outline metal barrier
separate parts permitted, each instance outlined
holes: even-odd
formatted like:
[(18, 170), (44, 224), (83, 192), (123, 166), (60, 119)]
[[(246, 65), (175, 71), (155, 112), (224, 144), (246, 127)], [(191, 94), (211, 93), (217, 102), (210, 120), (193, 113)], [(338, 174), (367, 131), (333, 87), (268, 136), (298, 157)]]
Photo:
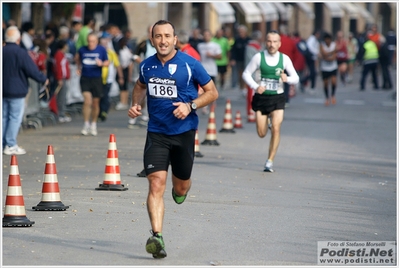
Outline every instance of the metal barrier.
[(25, 104), (24, 115), (22, 123), (22, 128), (27, 128), (32, 127), (36, 129), (40, 129), (42, 128), (42, 124), (41, 119), (36, 115), (40, 112), (39, 91), (39, 85), (35, 80), (28, 78), (29, 84), (29, 90), (27, 95), (25, 99)]
[(42, 107), (40, 103), (39, 94), (40, 88), (40, 84), (33, 79), (29, 78), (29, 91), (25, 99), (25, 106), (24, 115), (22, 123), (22, 128), (27, 128), (32, 127), (36, 129), (40, 129), (49, 123), (56, 124), (57, 118), (55, 114), (51, 112), (48, 107)]

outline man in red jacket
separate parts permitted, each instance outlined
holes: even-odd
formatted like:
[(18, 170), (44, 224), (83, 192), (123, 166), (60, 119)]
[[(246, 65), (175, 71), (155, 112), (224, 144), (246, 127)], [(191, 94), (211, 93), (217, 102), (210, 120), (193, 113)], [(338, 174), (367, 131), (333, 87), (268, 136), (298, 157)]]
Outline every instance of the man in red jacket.
[[(282, 25), (281, 24), (280, 29), (281, 46), (278, 51), (284, 54), (285, 54), (290, 58), (292, 62), (295, 62), (295, 60), (298, 56), (299, 52), (294, 41), (293, 40), (288, 34), (287, 28), (286, 25)], [(290, 97), (289, 90), (290, 92), (290, 86), (288, 83), (284, 83), (284, 92), (286, 100), (286, 107), (287, 107), (289, 103)]]
[(71, 122), (71, 117), (66, 116), (65, 112), (66, 108), (66, 96), (68, 88), (67, 86), (67, 82), (70, 78), (70, 69), (68, 60), (65, 54), (68, 49), (68, 43), (64, 40), (60, 40), (57, 45), (57, 49), (54, 58), (54, 64), (53, 70), (55, 78), (58, 84), (56, 91), (54, 92), (57, 101), (58, 117), (60, 123)]

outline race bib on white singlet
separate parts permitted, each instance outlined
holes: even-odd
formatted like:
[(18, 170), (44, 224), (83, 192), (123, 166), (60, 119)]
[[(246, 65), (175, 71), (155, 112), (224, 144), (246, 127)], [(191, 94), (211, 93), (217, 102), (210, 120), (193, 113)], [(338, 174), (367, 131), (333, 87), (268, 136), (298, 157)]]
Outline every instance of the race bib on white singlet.
[(277, 91), (279, 88), (279, 80), (274, 79), (262, 78), (260, 84), (262, 86), (268, 91)]
[(149, 95), (153, 97), (160, 98), (165, 98), (172, 99), (177, 98), (177, 90), (176, 81), (173, 79), (167, 79), (154, 77), (150, 77), (148, 84), (148, 87)]

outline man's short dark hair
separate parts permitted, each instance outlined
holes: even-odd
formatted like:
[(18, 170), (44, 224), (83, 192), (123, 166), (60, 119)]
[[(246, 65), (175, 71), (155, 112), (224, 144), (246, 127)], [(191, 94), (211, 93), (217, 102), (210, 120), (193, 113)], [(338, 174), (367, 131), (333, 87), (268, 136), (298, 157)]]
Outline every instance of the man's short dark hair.
[(63, 49), (67, 44), (66, 40), (58, 40), (57, 45), (57, 49)]
[(74, 20), (73, 22), (72, 20), (71, 26), (74, 27), (76, 25), (81, 24), (81, 21)]
[(172, 26), (173, 30), (173, 36), (177, 35), (175, 33), (175, 28), (173, 24), (169, 21), (165, 20), (160, 20), (156, 22), (152, 27), (152, 37), (154, 37), (154, 33), (153, 28), (154, 30), (155, 26), (160, 25), (170, 24)]
[(330, 33), (326, 32), (325, 31), (323, 38), (324, 39), (332, 39), (332, 35)]
[(95, 19), (93, 17), (89, 16), (85, 16), (84, 21), (84, 25), (88, 25), (91, 21), (94, 23), (95, 23)]
[(26, 22), (22, 25), (21, 29), (23, 32), (27, 32), (32, 29), (34, 29), (34, 26), (32, 22)]
[(109, 30), (114, 27), (119, 27), (115, 24), (113, 23), (109, 23), (104, 26), (104, 30), (108, 31)]

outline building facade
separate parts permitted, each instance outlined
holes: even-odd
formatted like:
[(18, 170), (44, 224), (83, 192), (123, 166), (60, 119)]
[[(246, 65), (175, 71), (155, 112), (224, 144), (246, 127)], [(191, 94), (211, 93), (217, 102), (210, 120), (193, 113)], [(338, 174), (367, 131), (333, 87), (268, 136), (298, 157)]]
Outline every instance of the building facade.
[[(297, 32), (303, 38), (307, 38), (316, 29), (329, 32), (334, 34), (341, 29), (347, 37), (349, 32), (358, 33), (363, 33), (371, 23), (376, 23), (379, 31), (384, 34), (390, 29), (396, 30), (397, 20), (397, 2), (391, 2), (272, 2), (175, 2), (140, 2), (131, 1), (127, 2), (107, 3), (102, 2), (96, 3), (78, 3), (76, 9), (78, 14), (74, 14), (74, 19), (90, 15), (96, 18), (98, 27), (109, 22), (115, 23), (122, 29), (130, 29), (137, 40), (146, 39), (148, 26), (160, 19), (170, 20), (175, 26), (177, 31), (182, 29), (188, 31), (194, 28), (209, 29), (214, 33), (219, 27), (229, 27), (233, 29), (240, 24), (246, 25), (250, 31), (259, 30), (264, 34), (270, 30), (277, 30), (281, 24), (287, 25), (290, 33)], [(7, 3), (3, 3), (3, 18), (18, 17), (12, 18), (20, 24), (29, 19), (29, 9), (30, 3), (21, 3), (22, 8), (19, 15), (7, 13)], [(47, 8), (50, 3), (43, 3)]]
[(144, 3), (126, 2), (122, 4), (125, 11), (128, 23), (127, 27), (133, 31), (133, 35), (139, 39), (146, 35), (146, 27), (160, 18), (169, 20), (175, 25), (176, 29), (189, 31), (194, 28), (209, 29), (214, 33), (220, 27), (229, 27), (233, 29), (240, 24), (246, 25), (250, 31), (259, 30), (263, 33), (273, 29), (277, 30), (280, 24), (286, 24), (290, 33), (297, 32), (303, 38), (307, 38), (316, 29), (329, 32), (334, 34), (341, 29), (347, 37), (349, 32), (358, 33), (363, 33), (370, 24), (376, 23), (380, 32), (385, 33), (391, 28), (396, 30), (397, 2), (300, 2), (296, 3), (268, 2), (246, 2), (212, 2), (206, 3), (182, 2), (170, 3), (166, 2)]

